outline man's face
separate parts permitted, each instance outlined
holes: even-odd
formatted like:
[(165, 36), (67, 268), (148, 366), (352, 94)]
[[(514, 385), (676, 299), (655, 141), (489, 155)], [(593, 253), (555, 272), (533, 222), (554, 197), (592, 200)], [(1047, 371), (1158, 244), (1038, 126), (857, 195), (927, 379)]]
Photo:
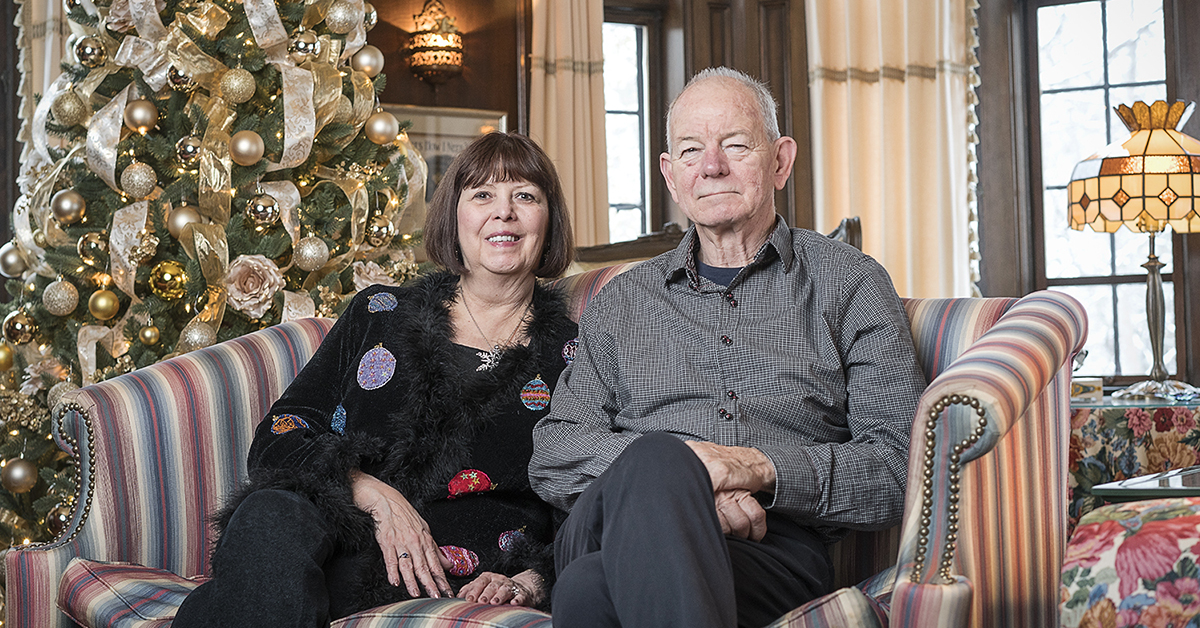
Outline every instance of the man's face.
[(669, 131), (673, 152), (660, 155), (660, 168), (673, 198), (691, 220), (701, 227), (716, 231), (742, 228), (774, 220), (774, 190), (782, 189), (790, 173), (795, 154), (795, 142), (786, 136), (773, 142), (769, 140), (753, 92), (731, 78), (715, 77), (694, 84), (681, 95), (675, 106)]

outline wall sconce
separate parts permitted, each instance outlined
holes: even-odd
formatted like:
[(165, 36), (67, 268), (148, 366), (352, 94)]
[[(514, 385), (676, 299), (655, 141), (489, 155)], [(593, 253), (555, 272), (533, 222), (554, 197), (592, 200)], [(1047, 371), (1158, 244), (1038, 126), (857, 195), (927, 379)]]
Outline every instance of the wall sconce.
[(420, 79), (433, 85), (441, 84), (462, 73), (463, 57), (462, 35), (455, 26), (455, 18), (450, 17), (440, 0), (426, 0), (422, 12), (414, 17), (416, 28), (410, 37), (406, 53), (411, 71)]

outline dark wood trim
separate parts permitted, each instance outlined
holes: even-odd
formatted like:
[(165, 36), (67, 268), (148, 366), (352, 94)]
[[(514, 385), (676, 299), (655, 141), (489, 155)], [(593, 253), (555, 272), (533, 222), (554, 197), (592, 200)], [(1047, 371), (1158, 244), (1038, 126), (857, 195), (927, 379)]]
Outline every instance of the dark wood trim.
[[(1183, 279), (1175, 283), (1175, 311), (1178, 378), (1193, 384), (1200, 384), (1200, 284), (1200, 234), (1174, 234), (1173, 239), (1174, 269)], [(1200, 4), (1192, 0), (1163, 0), (1166, 53), (1166, 79), (1168, 100), (1200, 101), (1200, 40), (1194, 34), (1200, 26)], [(1194, 115), (1183, 130), (1194, 137), (1200, 134), (1200, 124)]]
[(20, 101), (18, 90), (20, 79), (17, 44), (18, 28), (14, 23), (18, 9), (15, 2), (5, 1), (0, 3), (0, 39), (4, 42), (0, 52), (0, 92), (4, 101), (0, 115), (0, 155), (7, 156), (0, 164), (0, 242), (6, 242), (11, 236), (10, 213), (18, 197), (17, 177), (20, 165), (21, 144), (17, 139), (20, 122), (18, 115)]
[(789, 12), (791, 39), (791, 68), (789, 73), (791, 77), (788, 98), (782, 105), (789, 113), (787, 129), (797, 145), (797, 157), (793, 167), (791, 196), (794, 200), (792, 215), (787, 217), (791, 226), (815, 229), (815, 213), (811, 122), (811, 109), (808, 73), (807, 34), (805, 3), (795, 3)]
[(517, 70), (517, 131), (525, 136), (529, 134), (531, 66), (532, 0), (518, 0), (515, 22), (518, 55)]

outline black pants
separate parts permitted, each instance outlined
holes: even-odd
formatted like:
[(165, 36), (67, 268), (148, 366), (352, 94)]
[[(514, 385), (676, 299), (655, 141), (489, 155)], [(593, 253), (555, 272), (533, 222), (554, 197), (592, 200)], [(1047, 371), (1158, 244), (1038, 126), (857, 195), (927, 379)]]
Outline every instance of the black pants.
[(318, 509), (305, 498), (289, 491), (261, 490), (251, 494), (237, 507), (213, 554), (214, 578), (198, 587), (186, 598), (177, 613), (173, 628), (227, 628), (281, 626), (292, 628), (325, 627), (331, 620), (351, 614), (355, 609), (349, 606), (355, 595), (354, 574), (360, 558), (336, 551), (327, 526)]
[(833, 570), (825, 547), (812, 532), (786, 518), (768, 512), (766, 536), (760, 543), (723, 535), (714, 505), (711, 480), (703, 464), (682, 441), (668, 434), (652, 433), (635, 440), (579, 498), (557, 536), (555, 550), (558, 579), (552, 595), (555, 628), (624, 627), (761, 628), (790, 610), (830, 590)]

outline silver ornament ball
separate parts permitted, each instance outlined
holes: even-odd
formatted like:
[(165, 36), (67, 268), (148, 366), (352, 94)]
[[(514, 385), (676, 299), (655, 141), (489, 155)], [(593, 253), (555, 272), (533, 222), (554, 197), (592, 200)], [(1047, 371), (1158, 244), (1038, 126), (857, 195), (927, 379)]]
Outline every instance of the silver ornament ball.
[(0, 274), (9, 278), (13, 278), (20, 277), (29, 267), (14, 242), (11, 241), (4, 244), (0, 249)]
[(93, 36), (89, 36), (79, 39), (74, 48), (75, 55), (80, 64), (90, 69), (94, 69), (104, 65), (107, 60), (107, 52), (102, 41), (98, 38)]
[(354, 70), (362, 72), (373, 78), (381, 72), (384, 66), (385, 60), (382, 51), (378, 48), (369, 44), (364, 46), (352, 56), (351, 65)]
[(137, 99), (129, 102), (126, 106), (123, 114), (125, 125), (132, 130), (144, 134), (157, 126), (159, 113), (157, 107), (152, 101), (144, 99)]
[(328, 246), (323, 239), (315, 236), (308, 236), (299, 240), (295, 247), (293, 258), (294, 263), (302, 270), (308, 272), (314, 271), (322, 267), (328, 262), (330, 253)]
[(247, 204), (244, 211), (246, 217), (252, 221), (255, 225), (262, 226), (268, 226), (273, 224), (280, 218), (280, 208), (275, 198), (269, 194), (259, 194), (251, 199)]
[(47, 285), (42, 295), (42, 302), (47, 311), (53, 315), (63, 317), (73, 313), (79, 302), (79, 294), (77, 288), (70, 282), (63, 279), (59, 279)]
[(262, 158), (265, 150), (265, 146), (262, 139), (256, 132), (249, 130), (244, 130), (236, 133), (231, 137), (229, 146), (232, 160), (240, 166), (252, 166), (258, 163)]
[(378, 23), (378, 14), (374, 6), (370, 3), (364, 3), (364, 25), (366, 30), (369, 31), (373, 29)]
[(168, 71), (168, 81), (172, 89), (179, 92), (190, 92), (196, 89), (197, 85), (191, 77), (180, 70), (176, 66), (172, 65)]
[(157, 175), (152, 167), (142, 162), (134, 162), (125, 168), (120, 177), (121, 187), (125, 193), (137, 200), (141, 200), (149, 196), (154, 190), (157, 185)]
[(51, 110), (55, 120), (61, 124), (69, 127), (78, 125), (84, 121), (88, 111), (82, 100), (77, 93), (72, 90), (68, 90), (59, 94), (52, 103)]
[(0, 485), (13, 494), (26, 493), (37, 485), (39, 478), (37, 465), (33, 462), (19, 457), (8, 460), (0, 471)]
[(101, 255), (106, 255), (108, 251), (108, 243), (98, 232), (88, 232), (81, 236), (77, 241), (77, 254), (84, 263), (95, 267), (99, 261), (107, 262), (107, 259), (101, 259)]
[(316, 34), (312, 31), (303, 31), (296, 35), (291, 41), (288, 48), (289, 56), (293, 62), (300, 64), (305, 62), (314, 60), (320, 53), (320, 43)]
[(71, 225), (81, 220), (86, 210), (86, 199), (77, 191), (68, 188), (56, 192), (50, 202), (52, 213), (59, 222), (66, 225)]
[(388, 144), (394, 142), (400, 130), (399, 123), (392, 114), (382, 110), (378, 110), (365, 120), (364, 131), (369, 140), (377, 144), (382, 145)]
[(188, 352), (210, 346), (216, 342), (216, 332), (211, 324), (198, 320), (194, 320), (186, 325), (181, 331), (178, 341), (176, 345), (176, 350), (180, 352)]
[(178, 206), (172, 207), (167, 216), (166, 225), (168, 230), (172, 237), (179, 238), (183, 231), (184, 227), (189, 224), (201, 222), (201, 216), (196, 206), (185, 203)]
[(362, 21), (363, 15), (355, 11), (353, 6), (349, 3), (342, 0), (335, 0), (328, 10), (325, 17), (325, 22), (327, 27), (331, 32), (343, 35), (349, 33), (358, 24)]
[(389, 243), (396, 233), (395, 225), (386, 216), (380, 215), (375, 215), (368, 221), (365, 231), (365, 239), (368, 244), (374, 247), (380, 247)]
[(202, 141), (200, 137), (193, 135), (189, 135), (181, 138), (176, 144), (176, 155), (180, 162), (185, 166), (194, 166), (200, 155), (202, 146)]
[(253, 75), (247, 70), (240, 68), (236, 68), (228, 71), (224, 74), (220, 82), (222, 96), (227, 100), (235, 104), (241, 104), (251, 99), (255, 93), (256, 83)]

